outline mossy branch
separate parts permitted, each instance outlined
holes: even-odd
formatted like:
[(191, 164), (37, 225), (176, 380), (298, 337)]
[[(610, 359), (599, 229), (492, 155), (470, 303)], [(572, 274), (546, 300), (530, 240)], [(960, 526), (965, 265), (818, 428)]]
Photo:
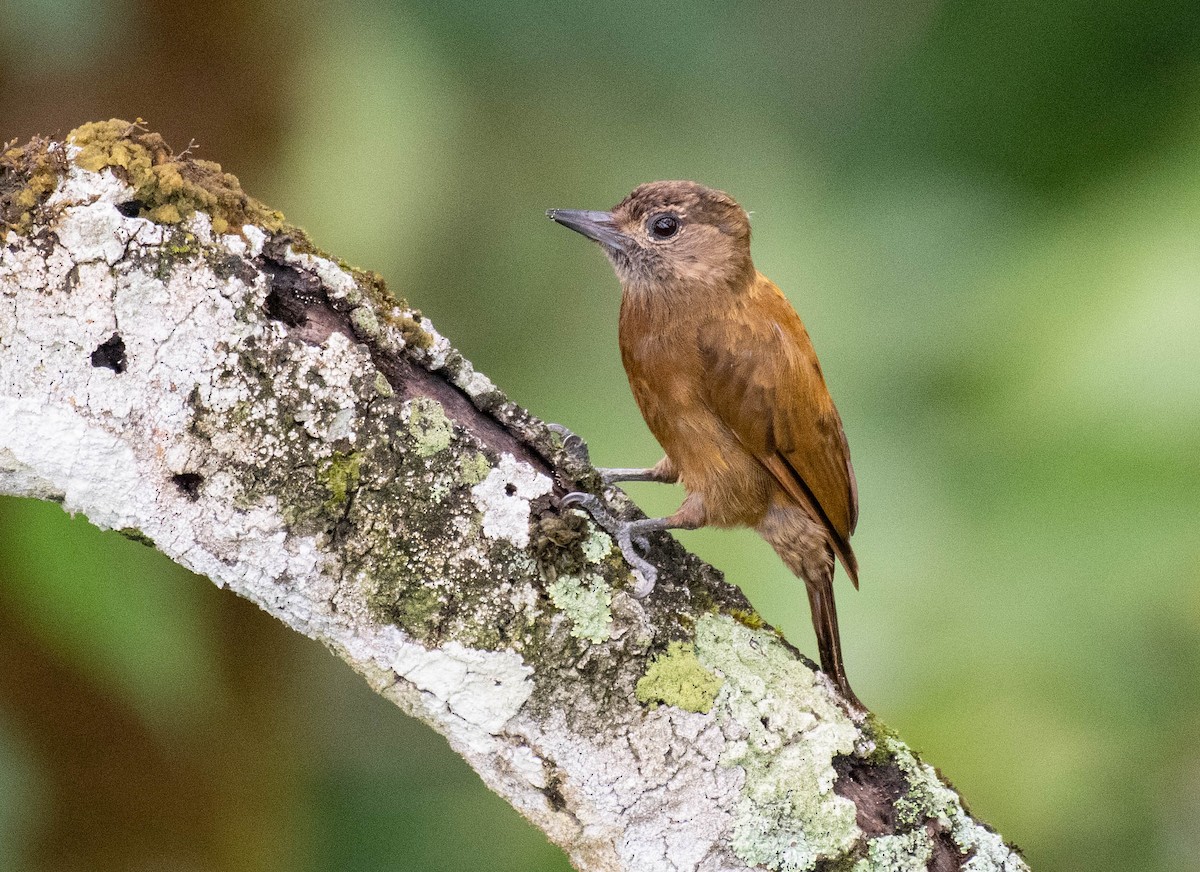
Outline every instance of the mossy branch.
[[(650, 556), (662, 569), (658, 589), (643, 602), (628, 595), (629, 571), (608, 535), (558, 501), (567, 490), (602, 486), (581, 447), (511, 403), (412, 308), (388, 295), (381, 280), (325, 256), (216, 166), (177, 155), (139, 124), (113, 121), (80, 127), (63, 142), (37, 140), (0, 155), (0, 492), (55, 500), (101, 526), (141, 537), (175, 560), (244, 596), (345, 659), (380, 693), (440, 731), (488, 784), (542, 829), (584, 870), (1026, 869), (1017, 855), (967, 812), (958, 796), (879, 723), (853, 721), (825, 679), (712, 570), (663, 536)], [(630, 510), (618, 491), (608, 492), (617, 509)]]

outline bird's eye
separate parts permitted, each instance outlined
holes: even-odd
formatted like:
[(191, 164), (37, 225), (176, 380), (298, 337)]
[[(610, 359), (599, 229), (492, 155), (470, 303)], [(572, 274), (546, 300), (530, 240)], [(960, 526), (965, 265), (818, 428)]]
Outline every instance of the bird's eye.
[(672, 237), (677, 234), (680, 228), (680, 222), (679, 218), (671, 214), (664, 214), (653, 217), (648, 223), (648, 228), (651, 235), (657, 239), (665, 240)]

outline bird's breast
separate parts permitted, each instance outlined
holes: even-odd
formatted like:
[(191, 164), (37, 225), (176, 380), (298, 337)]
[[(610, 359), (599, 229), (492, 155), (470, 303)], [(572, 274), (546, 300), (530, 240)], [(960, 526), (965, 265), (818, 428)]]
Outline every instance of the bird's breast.
[(686, 324), (676, 324), (672, 329), (652, 331), (622, 324), (620, 341), (622, 360), (637, 404), (649, 428), (678, 471), (686, 491), (702, 495), (708, 523), (717, 526), (757, 525), (769, 505), (772, 479), (759, 462), (749, 454), (711, 406), (705, 385), (706, 373), (697, 345), (695, 330)]

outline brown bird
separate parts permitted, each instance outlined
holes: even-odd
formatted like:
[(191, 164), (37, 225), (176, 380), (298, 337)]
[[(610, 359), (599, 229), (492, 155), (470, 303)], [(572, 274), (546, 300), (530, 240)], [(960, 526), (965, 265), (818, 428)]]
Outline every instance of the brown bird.
[(657, 570), (634, 549), (650, 531), (707, 527), (752, 526), (806, 584), (822, 667), (849, 702), (862, 707), (846, 680), (832, 584), (835, 554), (857, 588), (857, 563), (849, 542), (858, 517), (856, 484), (842, 422), (827, 389), (815, 351), (800, 318), (778, 287), (755, 269), (750, 252), (750, 226), (747, 213), (727, 194), (690, 181), (664, 181), (641, 185), (611, 211), (548, 210), (549, 218), (601, 244), (622, 285), (619, 325), (619, 348), (635, 400), (666, 456), (651, 469), (601, 469), (605, 482), (637, 480), (682, 483), (687, 493), (681, 507), (670, 517), (621, 522), (612, 517), (594, 495), (569, 494), (565, 504), (583, 506), (615, 535), (622, 552), (644, 580), (633, 591), (639, 598), (653, 590)]

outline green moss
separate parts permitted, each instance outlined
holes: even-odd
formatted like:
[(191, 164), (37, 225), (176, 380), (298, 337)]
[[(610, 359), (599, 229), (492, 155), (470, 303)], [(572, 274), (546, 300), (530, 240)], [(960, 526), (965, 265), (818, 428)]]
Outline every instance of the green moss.
[(365, 300), (374, 303), (378, 315), (385, 321), (394, 324), (396, 319), (392, 311), (408, 309), (408, 303), (402, 298), (394, 296), (388, 289), (385, 280), (378, 272), (357, 268), (340, 259), (337, 264), (352, 275), (359, 289), (358, 293), (347, 296), (347, 303), (353, 306), (361, 305)]
[(422, 350), (426, 350), (433, 346), (433, 336), (423, 329), (418, 320), (419, 314), (415, 312), (409, 314), (405, 314), (400, 317), (398, 325), (406, 346)]
[(757, 630), (765, 627), (765, 621), (757, 612), (752, 610), (734, 609), (729, 612), (730, 616), (739, 623), (751, 630)]
[(656, 657), (636, 684), (636, 696), (641, 703), (662, 703), (693, 712), (707, 712), (711, 710), (715, 700), (723, 685), (723, 681), (701, 664), (691, 643), (671, 641), (666, 652)]
[(607, 641), (612, 635), (612, 616), (611, 612), (612, 590), (600, 577), (586, 585), (579, 579), (569, 575), (560, 577), (549, 586), (549, 594), (554, 605), (566, 614), (572, 622), (571, 635), (595, 643)]
[(146, 131), (142, 124), (113, 119), (83, 125), (68, 134), (68, 141), (81, 148), (74, 161), (82, 168), (93, 171), (111, 168), (125, 179), (134, 190), (140, 216), (161, 224), (178, 224), (201, 210), (211, 217), (214, 231), (218, 233), (238, 232), (244, 224), (253, 224), (272, 232), (283, 229), (283, 216), (244, 193), (237, 178), (222, 171), (218, 163), (176, 156), (159, 134)]
[(358, 451), (347, 454), (336, 452), (318, 470), (317, 479), (330, 495), (325, 505), (327, 509), (334, 510), (345, 504), (349, 494), (358, 488), (363, 457)]
[(447, 417), (440, 403), (430, 398), (418, 397), (412, 401), (408, 426), (409, 433), (416, 441), (415, 450), (420, 457), (430, 457), (444, 450), (450, 446), (453, 436), (453, 424)]

